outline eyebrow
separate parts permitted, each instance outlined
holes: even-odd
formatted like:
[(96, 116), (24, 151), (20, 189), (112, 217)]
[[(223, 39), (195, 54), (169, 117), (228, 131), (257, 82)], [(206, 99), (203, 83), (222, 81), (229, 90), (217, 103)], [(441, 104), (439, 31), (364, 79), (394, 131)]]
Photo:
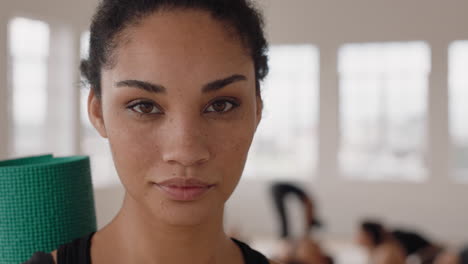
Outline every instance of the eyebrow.
[[(124, 80), (116, 83), (115, 86), (118, 87), (128, 87), (140, 89), (153, 93), (160, 93), (165, 94), (168, 90), (162, 85), (156, 84), (145, 81), (135, 80)], [(247, 80), (247, 78), (243, 75), (237, 74), (222, 79), (216, 80), (206, 84), (202, 88), (202, 92), (205, 93), (213, 92), (221, 89), (235, 82)]]
[(229, 77), (222, 79), (213, 81), (203, 86), (202, 91), (204, 93), (216, 91), (221, 89), (230, 84), (234, 83), (235, 82), (248, 80), (247, 79), (244, 75), (236, 74)]
[(116, 83), (116, 87), (128, 87), (141, 89), (149, 92), (156, 93), (166, 93), (166, 90), (164, 86), (156, 84), (153, 84), (149, 82), (137, 80), (123, 80), (125, 81), (120, 81)]

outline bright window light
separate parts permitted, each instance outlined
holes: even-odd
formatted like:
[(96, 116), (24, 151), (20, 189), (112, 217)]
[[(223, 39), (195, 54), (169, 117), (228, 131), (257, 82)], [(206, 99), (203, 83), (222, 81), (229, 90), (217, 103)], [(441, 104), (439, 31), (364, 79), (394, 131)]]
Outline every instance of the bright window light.
[(424, 179), (427, 174), (427, 167), (425, 163), (428, 77), (430, 70), (430, 49), (425, 42), (410, 42), (408, 43), (385, 43), (351, 44), (344, 45), (339, 51), (340, 98), (341, 124), (341, 147), (339, 153), (339, 161), (341, 171), (345, 177), (357, 179), (382, 180), (400, 180), (419, 181)]
[(263, 178), (311, 178), (315, 171), (317, 156), (317, 138), (319, 61), (319, 52), (316, 47), (309, 45), (272, 46), (269, 55), (270, 73), (263, 86), (262, 93), (264, 104), (263, 117), (254, 139), (246, 166), (245, 173), (246, 177)]
[(9, 24), (9, 50), (11, 70), (12, 92), (12, 108), (13, 126), (12, 130), (13, 140), (12, 152), (13, 156), (22, 156), (39, 154), (46, 148), (45, 144), (47, 101), (47, 63), (49, 52), (49, 42), (50, 34), (48, 24), (41, 21), (33, 20), (25, 18), (13, 18)]
[(449, 91), (450, 127), (450, 131), (452, 142), (452, 164), (457, 178), (465, 180), (468, 180), (468, 124), (467, 120), (468, 108), (467, 104), (468, 100), (468, 41), (457, 41), (450, 46), (449, 53)]

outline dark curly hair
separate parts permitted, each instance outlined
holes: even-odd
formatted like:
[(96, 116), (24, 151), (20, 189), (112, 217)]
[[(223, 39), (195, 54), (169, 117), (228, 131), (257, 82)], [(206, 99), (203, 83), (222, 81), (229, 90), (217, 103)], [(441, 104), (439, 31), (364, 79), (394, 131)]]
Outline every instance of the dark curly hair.
[(101, 69), (106, 68), (112, 68), (115, 63), (112, 58), (114, 50), (118, 47), (120, 33), (129, 26), (137, 24), (144, 18), (159, 10), (196, 9), (209, 12), (213, 18), (223, 23), (230, 28), (234, 29), (233, 33), (237, 35), (249, 52), (254, 63), (256, 78), (256, 93), (260, 96), (260, 83), (268, 73), (268, 60), (267, 53), (268, 45), (263, 32), (264, 23), (262, 15), (249, 0), (102, 0), (93, 18), (90, 31), (89, 57), (81, 62), (80, 68), (84, 81), (88, 83), (100, 99), (101, 93)]

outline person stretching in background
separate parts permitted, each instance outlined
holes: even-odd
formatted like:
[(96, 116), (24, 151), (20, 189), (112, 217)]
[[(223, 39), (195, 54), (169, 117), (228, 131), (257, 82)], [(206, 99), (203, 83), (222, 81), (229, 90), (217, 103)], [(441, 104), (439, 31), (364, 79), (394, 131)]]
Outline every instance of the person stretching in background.
[[(468, 264), (468, 250), (458, 252), (456, 249), (451, 249), (440, 244), (434, 242), (427, 238), (423, 235), (415, 231), (399, 229), (392, 231), (392, 235), (400, 244), (405, 250), (409, 263), (414, 258), (414, 263), (423, 264)], [(465, 260), (463, 260), (463, 254), (465, 254)]]
[(280, 219), (281, 225), (281, 230), (280, 235), (281, 239), (286, 239), (290, 236), (289, 231), (288, 219), (286, 213), (285, 202), (285, 198), (289, 195), (295, 195), (300, 201), (303, 205), (305, 216), (304, 234), (308, 235), (313, 227), (321, 227), (321, 222), (315, 218), (314, 204), (310, 198), (303, 190), (296, 186), (290, 183), (282, 182), (277, 182), (272, 185), (271, 190), (273, 196), (274, 204), (277, 210)]
[[(281, 252), (278, 258), (279, 262), (286, 264), (328, 264), (333, 263), (333, 259), (325, 254), (313, 237), (310, 237), (311, 230), (315, 227), (321, 227), (321, 222), (316, 219), (315, 210), (315, 206), (311, 198), (300, 188), (290, 183), (284, 182), (276, 182), (271, 187), (271, 192), (273, 196), (273, 200), (279, 216), (281, 225), (280, 233), (280, 237), (283, 243)], [(289, 222), (286, 214), (285, 199), (290, 195), (294, 195), (299, 199), (303, 206), (305, 219), (303, 233), (301, 237), (297, 240), (292, 237), (289, 231)]]
[(400, 229), (397, 229), (391, 232), (392, 235), (405, 251), (407, 258), (416, 258), (420, 264), (430, 264), (435, 263), (437, 257), (443, 253), (444, 249), (443, 247), (434, 243), (427, 238), (417, 232), (413, 231)]
[(405, 264), (405, 256), (404, 251), (391, 235), (391, 234), (387, 232), (381, 224), (375, 222), (365, 221), (361, 223), (357, 238), (357, 242), (362, 246), (369, 251), (370, 257), (370, 264)]

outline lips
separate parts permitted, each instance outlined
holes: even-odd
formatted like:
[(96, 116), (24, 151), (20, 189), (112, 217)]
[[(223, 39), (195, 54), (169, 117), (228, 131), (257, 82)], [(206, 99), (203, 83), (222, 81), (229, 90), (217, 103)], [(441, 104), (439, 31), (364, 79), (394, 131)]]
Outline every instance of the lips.
[(192, 201), (196, 200), (200, 198), (207, 192), (215, 186), (215, 184), (211, 184), (194, 178), (182, 178), (174, 178), (167, 180), (155, 183), (154, 185), (166, 195), (170, 199), (177, 201)]

